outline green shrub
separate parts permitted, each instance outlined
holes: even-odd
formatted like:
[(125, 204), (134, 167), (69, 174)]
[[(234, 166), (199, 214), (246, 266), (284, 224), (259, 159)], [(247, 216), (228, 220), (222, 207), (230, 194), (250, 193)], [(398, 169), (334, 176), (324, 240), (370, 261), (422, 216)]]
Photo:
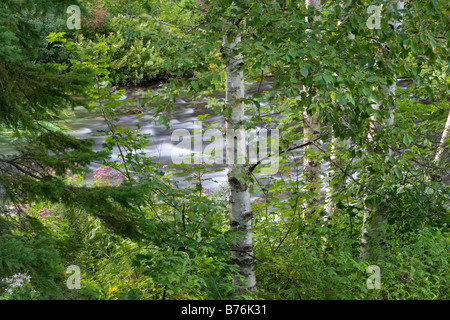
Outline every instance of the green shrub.
[[(350, 245), (346, 247), (332, 248), (330, 253), (324, 253), (321, 242), (312, 243), (308, 241), (300, 242), (295, 248), (291, 247), (277, 255), (267, 254), (266, 261), (257, 268), (258, 278), (260, 285), (260, 296), (270, 299), (399, 299), (417, 299), (421, 300), (436, 299), (449, 299), (448, 286), (448, 236), (437, 228), (426, 227), (408, 234), (410, 242), (397, 243), (387, 249), (383, 260), (375, 262), (361, 261)], [(380, 269), (381, 289), (368, 289), (367, 280), (370, 275), (366, 272), (368, 265), (377, 265)], [(392, 239), (389, 243), (396, 243)]]
[[(6, 234), (0, 235), (0, 297), (11, 299), (26, 299), (30, 298), (39, 299), (53, 299), (62, 297), (63, 271), (63, 261), (58, 251), (56, 240), (43, 233), (39, 233), (34, 236), (29, 235), (25, 236)], [(11, 289), (7, 279), (15, 279), (18, 275), (25, 275), (30, 278), (30, 282), (23, 281), (25, 285), (13, 290), (15, 294), (9, 294)]]

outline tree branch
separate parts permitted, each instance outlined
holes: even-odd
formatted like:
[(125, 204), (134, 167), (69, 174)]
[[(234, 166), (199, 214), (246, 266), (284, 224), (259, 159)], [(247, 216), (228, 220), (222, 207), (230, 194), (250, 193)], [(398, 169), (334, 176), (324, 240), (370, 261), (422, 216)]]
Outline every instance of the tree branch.
[(382, 198), (389, 204), (399, 211), (405, 214), (410, 217), (415, 218), (421, 218), (433, 216), (438, 215), (447, 215), (449, 214), (443, 213), (433, 213), (425, 215), (417, 216), (411, 214), (401, 208), (396, 204), (389, 199), (388, 197), (381, 194), (372, 188), (358, 181), (350, 174), (344, 169), (336, 162), (332, 160), (331, 159), (326, 151), (315, 143), (311, 142), (328, 157), (328, 161), (335, 166), (340, 169), (343, 173), (357, 184), (362, 187), (367, 189), (373, 193), (374, 194)]

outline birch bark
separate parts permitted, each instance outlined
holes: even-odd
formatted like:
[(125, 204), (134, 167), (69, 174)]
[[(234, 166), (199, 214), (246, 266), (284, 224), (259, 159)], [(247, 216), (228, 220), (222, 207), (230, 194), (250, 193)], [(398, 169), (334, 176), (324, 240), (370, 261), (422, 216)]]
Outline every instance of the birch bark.
[[(303, 202), (304, 209), (303, 216), (304, 220), (307, 216), (316, 212), (320, 205), (321, 199), (319, 190), (321, 181), (320, 176), (321, 170), (320, 153), (316, 146), (310, 145), (304, 149), (303, 164), (303, 180), (311, 197), (307, 199)], [(317, 113), (310, 115), (304, 110), (303, 115), (304, 144), (313, 141), (319, 142), (317, 140), (320, 136), (320, 121), (319, 116)], [(306, 7), (308, 8), (312, 6), (317, 10), (321, 10), (321, 0), (305, 0)], [(316, 21), (321, 18), (315, 15), (313, 20)]]
[[(338, 138), (337, 139), (333, 133), (331, 143), (331, 151), (329, 168), (328, 177), (328, 186), (326, 190), (325, 203), (325, 210), (327, 214), (325, 220), (334, 215), (336, 206), (336, 202), (334, 201), (334, 197), (339, 191), (345, 183), (344, 179), (339, 182), (334, 184), (331, 187), (330, 185), (333, 181), (337, 172), (332, 163), (337, 160), (337, 154), (340, 150), (340, 146), (345, 149), (349, 148), (351, 145), (350, 139), (345, 139), (344, 141), (340, 142)], [(355, 41), (355, 35), (352, 33), (348, 33), (348, 38)]]
[[(376, 209), (376, 204), (364, 204), (362, 231), (361, 230), (361, 235), (360, 252), (362, 260), (369, 260), (373, 261), (382, 260), (384, 256), (385, 233), (382, 226), (386, 224), (386, 218), (383, 213)], [(372, 113), (369, 127), (368, 140), (373, 142), (375, 132), (380, 125)], [(394, 116), (395, 106), (393, 103), (388, 109), (389, 118), (385, 121), (387, 126), (394, 126)], [(388, 89), (383, 88), (387, 93), (387, 95), (395, 95), (396, 82), (394, 74), (394, 82)], [(404, 9), (404, 1), (395, 1), (397, 9)], [(395, 31), (402, 23), (396, 20), (392, 24)], [(377, 103), (373, 103), (373, 109), (376, 111), (381, 109), (381, 104)], [(389, 10), (393, 10), (393, 3), (392, 1), (388, 8)], [(370, 218), (371, 212), (373, 216), (371, 220)], [(391, 149), (388, 154), (392, 155)]]
[(437, 152), (435, 156), (435, 161), (438, 166), (441, 162), (445, 162), (444, 163), (448, 160), (448, 140), (450, 137), (450, 112), (449, 112), (446, 123), (440, 142)]
[(225, 108), (231, 111), (230, 116), (225, 117), (226, 125), (226, 155), (228, 167), (229, 198), (230, 204), (230, 225), (233, 236), (231, 244), (231, 261), (239, 267), (239, 273), (233, 276), (233, 284), (241, 288), (236, 290), (236, 294), (244, 293), (245, 289), (252, 290), (256, 289), (256, 281), (254, 269), (254, 263), (252, 233), (252, 226), (253, 214), (250, 204), (250, 198), (246, 176), (248, 169), (245, 163), (245, 128), (243, 124), (245, 112), (245, 106), (242, 100), (244, 96), (244, 77), (242, 67), (244, 60), (242, 54), (238, 52), (238, 46), (241, 41), (241, 35), (237, 32), (229, 30), (226, 22), (224, 30), (223, 45), (226, 58), (225, 67), (226, 78), (225, 99)]

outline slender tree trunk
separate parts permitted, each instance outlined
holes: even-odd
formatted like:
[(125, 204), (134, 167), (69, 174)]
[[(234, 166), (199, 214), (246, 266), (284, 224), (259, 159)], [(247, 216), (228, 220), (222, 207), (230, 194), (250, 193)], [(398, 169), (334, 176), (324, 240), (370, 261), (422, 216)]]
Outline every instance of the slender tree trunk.
[[(384, 255), (385, 239), (385, 233), (383, 227), (387, 221), (385, 215), (377, 209), (376, 203), (374, 203), (372, 198), (371, 203), (365, 203), (363, 213), (363, 222), (361, 236), (361, 244), (360, 249), (362, 260), (368, 260), (375, 261), (383, 259)], [(379, 125), (372, 113), (371, 117), (368, 137), (369, 141), (373, 141), (375, 133)], [(386, 121), (387, 126), (394, 126), (394, 117), (395, 105), (390, 105), (388, 111), (389, 117)], [(395, 95), (396, 82), (394, 74), (394, 82), (387, 90), (387, 95)], [(396, 1), (397, 9), (403, 9), (404, 5), (403, 1)], [(395, 31), (401, 25), (401, 21), (394, 21), (393, 25)], [(373, 105), (374, 110), (380, 110), (381, 105), (375, 102)], [(388, 154), (392, 155), (391, 149)], [(370, 214), (374, 215), (371, 220)], [(389, 10), (393, 9), (391, 4)]]
[(325, 206), (325, 210), (327, 214), (325, 220), (334, 215), (336, 207), (335, 195), (339, 193), (342, 189), (345, 184), (345, 178), (343, 178), (337, 182), (333, 182), (336, 178), (336, 176), (339, 172), (332, 163), (337, 161), (337, 155), (341, 150), (350, 148), (351, 143), (350, 139), (346, 139), (341, 141), (333, 135), (332, 137), (331, 146), (330, 160), (328, 175), (328, 187), (327, 187), (325, 200), (326, 200)]
[(325, 200), (325, 210), (327, 214), (325, 220), (333, 216), (335, 209), (335, 205), (334, 196), (337, 191), (337, 184), (330, 185), (336, 177), (336, 171), (333, 167), (332, 162), (335, 162), (337, 158), (339, 139), (333, 135), (331, 142), (331, 149), (330, 158), (331, 160), (329, 164), (328, 179), (328, 185)]
[[(334, 167), (332, 162), (336, 162), (338, 153), (340, 149), (340, 145), (345, 149), (349, 148), (351, 144), (350, 139), (346, 139), (341, 143), (338, 138), (337, 139), (333, 133), (331, 143), (331, 154), (330, 156), (331, 160), (329, 165), (328, 178), (328, 186), (326, 191), (325, 202), (325, 210), (327, 214), (325, 220), (334, 215), (336, 204), (334, 200), (334, 196), (340, 191), (345, 183), (344, 179), (338, 183), (334, 183), (331, 187), (330, 185), (333, 181), (338, 171)], [(349, 32), (348, 38), (355, 41), (355, 35)]]
[[(243, 57), (240, 53), (236, 52), (237, 47), (241, 40), (241, 35), (232, 31), (226, 30), (223, 40), (224, 51), (226, 55), (227, 59), (225, 63), (226, 81), (225, 98), (225, 108), (231, 111), (231, 115), (226, 118), (226, 151), (227, 155), (230, 209), (230, 226), (233, 233), (234, 237), (231, 243), (231, 258), (233, 263), (237, 265), (239, 269), (239, 273), (233, 276), (233, 284), (251, 290), (256, 289), (256, 280), (254, 270), (254, 263), (252, 233), (252, 223), (253, 215), (250, 204), (250, 195), (248, 189), (248, 183), (246, 179), (247, 166), (245, 164), (245, 130), (243, 123), (245, 112), (245, 107), (242, 101), (244, 97), (244, 77), (242, 69), (243, 62)], [(236, 289), (237, 294), (243, 293), (246, 289)], [(230, 43), (229, 36), (233, 39)]]
[(450, 112), (449, 112), (446, 123), (440, 142), (437, 152), (435, 156), (435, 160), (436, 164), (445, 163), (448, 159), (448, 140), (450, 137)]
[[(321, 164), (319, 150), (313, 145), (309, 145), (304, 149), (303, 170), (303, 180), (305, 185), (307, 185), (307, 189), (310, 197), (304, 201), (304, 205), (305, 209), (304, 213), (304, 217), (317, 212), (316, 211), (319, 207), (321, 203), (320, 194), (320, 182)], [(304, 122), (304, 142), (307, 143), (311, 141), (317, 141), (320, 135), (320, 123), (318, 114), (309, 115), (304, 111), (303, 124)]]
[[(449, 157), (448, 147), (450, 135), (450, 112), (449, 112), (444, 130), (442, 134), (441, 138), (434, 160), (436, 166), (440, 166), (444, 165), (448, 163)], [(426, 179), (428, 182), (433, 181), (440, 181), (442, 177), (438, 174), (432, 172), (428, 174)]]
[[(333, 135), (332, 137), (330, 159), (328, 175), (328, 185), (326, 189), (325, 201), (325, 205), (324, 207), (326, 214), (324, 217), (324, 222), (325, 224), (329, 223), (329, 219), (334, 215), (336, 207), (336, 203), (335, 198), (338, 193), (342, 190), (345, 185), (345, 178), (343, 177), (337, 182), (333, 181), (337, 178), (336, 176), (339, 172), (339, 170), (335, 168), (333, 163), (336, 163), (338, 158), (337, 155), (340, 150), (345, 149), (350, 147), (350, 139), (346, 139), (341, 142)], [(328, 238), (326, 236), (322, 237), (325, 244), (322, 246), (322, 250), (326, 250)]]
[[(372, 198), (370, 203), (366, 202), (364, 205), (363, 214), (363, 222), (361, 236), (361, 257), (364, 261), (369, 259), (373, 261), (382, 260), (384, 256), (385, 238), (385, 234), (383, 230), (383, 226), (387, 221), (385, 215), (377, 209), (377, 205), (374, 201), (376, 200)], [(368, 137), (369, 141), (373, 141), (375, 132), (380, 125), (373, 115), (371, 114)], [(389, 117), (385, 123), (388, 126), (394, 126), (394, 107), (390, 106), (388, 110)], [(388, 95), (395, 95), (396, 81), (386, 90)], [(380, 110), (381, 105), (375, 102), (373, 105), (374, 110)], [(389, 155), (393, 154), (390, 149)], [(370, 214), (374, 215), (371, 220)]]
[[(321, 204), (320, 185), (321, 180), (320, 178), (321, 168), (320, 153), (316, 146), (310, 145), (304, 149), (303, 162), (303, 180), (307, 187), (310, 198), (306, 199), (303, 204), (304, 206), (303, 218), (305, 218), (309, 215), (316, 213)], [(310, 115), (305, 111), (303, 113), (304, 143), (314, 141), (318, 142), (317, 140), (320, 136), (320, 121), (318, 113)], [(321, 6), (321, 0), (305, 0), (306, 6), (307, 8), (313, 6), (316, 10), (320, 10)], [(314, 22), (321, 18), (314, 16)]]

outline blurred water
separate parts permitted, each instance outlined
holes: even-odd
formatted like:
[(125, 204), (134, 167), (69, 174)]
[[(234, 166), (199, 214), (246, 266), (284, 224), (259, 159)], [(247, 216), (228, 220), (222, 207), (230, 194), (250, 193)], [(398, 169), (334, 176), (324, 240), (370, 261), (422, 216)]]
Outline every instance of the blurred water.
[[(153, 120), (154, 114), (145, 109), (151, 105), (144, 106), (144, 111), (138, 118), (135, 114), (118, 116), (119, 120), (116, 124), (125, 128), (135, 128), (138, 123), (141, 127), (141, 133), (150, 134), (149, 143), (143, 151), (156, 162), (164, 164), (172, 164), (172, 154), (189, 156), (193, 151), (193, 135), (194, 123), (199, 115), (210, 115), (202, 121), (204, 129), (210, 124), (216, 122), (213, 126), (207, 128), (218, 128), (224, 125), (223, 115), (216, 116), (212, 110), (206, 108), (207, 100), (196, 101), (185, 98), (177, 98), (169, 115), (170, 125), (169, 129)], [(107, 125), (101, 115), (88, 112), (84, 107), (77, 107), (75, 111), (74, 117), (63, 122), (69, 129), (69, 134), (81, 138), (92, 138), (95, 142), (93, 149), (97, 151), (103, 149), (102, 145), (106, 136), (97, 130), (107, 130)], [(208, 188), (215, 189), (227, 182), (227, 172), (226, 165), (214, 164), (211, 169), (223, 168), (221, 172), (210, 172), (202, 176), (202, 180), (206, 179), (202, 184)], [(145, 99), (141, 93), (146, 90), (158, 91), (158, 86), (127, 90), (128, 99), (132, 100), (136, 106), (140, 106)], [(180, 143), (181, 139), (173, 142), (171, 138), (173, 132), (178, 129), (187, 129), (191, 134), (191, 149)], [(258, 89), (263, 90), (272, 90), (272, 83), (267, 81), (261, 83), (257, 82), (248, 84), (245, 91), (247, 95), (255, 93)], [(223, 92), (214, 92), (210, 96), (217, 99), (225, 97)], [(117, 160), (119, 155), (118, 149), (113, 149), (113, 160)], [(201, 146), (205, 149), (211, 142), (204, 141)], [(181, 178), (177, 178), (182, 186), (188, 185)], [(101, 164), (93, 164), (94, 169)], [(257, 129), (262, 127), (256, 125)], [(192, 167), (197, 165), (192, 163)]]
[[(185, 97), (178, 97), (173, 105), (173, 111), (169, 113), (170, 121), (169, 129), (153, 120), (154, 114), (146, 110), (151, 110), (151, 104), (144, 105), (143, 112), (139, 117), (133, 114), (117, 116), (121, 120), (115, 123), (123, 128), (135, 128), (138, 123), (141, 127), (141, 133), (150, 134), (149, 143), (143, 151), (156, 162), (164, 164), (172, 164), (172, 154), (178, 154), (188, 156), (193, 152), (193, 141), (190, 149), (178, 142), (180, 141), (172, 141), (171, 136), (175, 129), (187, 129), (191, 134), (191, 140), (193, 140), (192, 131), (199, 115), (210, 114), (203, 122), (204, 129), (209, 123), (216, 122), (212, 128), (217, 128), (224, 125), (223, 115), (215, 116), (213, 110), (207, 109), (207, 100), (196, 101)], [(98, 130), (107, 130), (107, 125), (102, 116), (88, 111), (81, 106), (74, 109), (74, 115), (60, 123), (68, 128), (70, 134), (77, 137), (94, 139), (94, 150), (98, 151), (103, 149), (102, 145), (106, 136), (102, 133)], [(227, 172), (226, 165), (214, 164), (212, 169), (222, 168), (224, 171), (207, 173), (201, 178), (205, 179), (203, 186), (214, 189), (227, 182)], [(145, 98), (142, 93), (148, 90), (158, 92), (159, 85), (141, 88), (126, 88), (126, 96), (134, 102), (135, 106), (141, 106)], [(263, 91), (272, 90), (272, 81), (267, 81), (255, 82), (246, 84), (246, 96), (252, 95), (259, 90)], [(10, 140), (6, 140), (0, 136), (0, 154), (5, 155), (13, 153), (14, 149)], [(397, 84), (399, 88), (403, 89), (410, 85), (410, 81), (400, 78)], [(214, 92), (209, 96), (218, 99), (224, 99), (224, 92)], [(114, 148), (112, 160), (117, 160), (119, 152)], [(182, 178), (177, 178), (181, 186), (187, 185)], [(303, 151), (299, 150), (295, 154), (296, 158), (301, 157)], [(92, 168), (96, 169), (102, 164), (93, 162)], [(328, 168), (324, 162), (321, 167), (323, 172)], [(211, 142), (203, 142), (203, 149), (208, 146)], [(259, 129), (265, 124), (259, 123), (255, 125)], [(301, 166), (292, 169), (301, 171), (302, 169)], [(191, 168), (197, 165), (192, 164)], [(184, 176), (189, 176), (190, 172)]]

